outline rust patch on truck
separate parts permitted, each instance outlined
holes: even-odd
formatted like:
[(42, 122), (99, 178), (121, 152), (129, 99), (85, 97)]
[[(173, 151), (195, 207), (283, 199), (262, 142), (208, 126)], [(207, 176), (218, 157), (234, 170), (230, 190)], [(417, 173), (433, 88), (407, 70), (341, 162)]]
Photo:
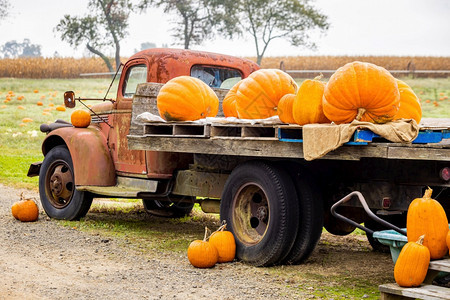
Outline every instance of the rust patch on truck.
[(54, 130), (48, 135), (44, 141), (43, 146), (44, 154), (48, 149), (46, 142), (51, 140), (56, 137), (62, 138), (67, 146), (71, 154), (74, 171), (75, 181), (75, 185), (84, 185), (111, 186), (115, 185), (115, 170), (110, 153), (107, 146), (105, 137), (99, 129), (95, 126), (91, 126), (87, 128), (81, 128), (67, 127)]

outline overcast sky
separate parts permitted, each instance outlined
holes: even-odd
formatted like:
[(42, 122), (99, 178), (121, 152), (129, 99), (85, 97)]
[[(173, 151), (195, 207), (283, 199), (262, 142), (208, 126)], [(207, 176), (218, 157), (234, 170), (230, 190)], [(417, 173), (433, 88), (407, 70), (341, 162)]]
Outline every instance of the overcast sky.
[[(316, 0), (315, 5), (322, 13), (328, 16), (331, 26), (325, 35), (318, 35), (313, 38), (319, 48), (315, 52), (299, 47), (292, 47), (286, 41), (276, 40), (270, 44), (266, 56), (298, 55), (411, 55), (450, 56), (450, 0)], [(53, 56), (56, 50), (61, 56), (84, 56), (87, 52), (83, 46), (76, 50), (70, 48), (67, 43), (61, 42), (53, 30), (65, 13), (75, 16), (82, 16), (87, 13), (87, 0), (10, 0), (13, 6), (7, 19), (0, 21), (0, 45), (11, 40), (23, 41), (24, 38), (29, 38), (31, 42), (42, 46), (41, 52), (45, 56)], [(174, 16), (165, 14), (160, 10), (152, 9), (141, 15), (130, 15), (129, 35), (122, 43), (122, 56), (126, 57), (132, 55), (136, 49), (140, 50), (140, 44), (144, 42), (152, 42), (159, 46), (166, 44), (172, 47), (179, 47), (170, 35), (169, 30)], [(193, 46), (193, 49), (209, 51), (240, 56), (255, 56), (254, 44), (248, 37), (233, 41), (218, 39), (207, 42), (199, 46)]]

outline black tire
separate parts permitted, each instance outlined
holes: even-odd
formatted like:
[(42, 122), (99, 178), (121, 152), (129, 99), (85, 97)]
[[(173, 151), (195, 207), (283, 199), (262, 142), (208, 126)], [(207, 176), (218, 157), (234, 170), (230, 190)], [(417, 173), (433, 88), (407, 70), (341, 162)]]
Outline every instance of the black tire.
[(81, 192), (75, 189), (75, 184), (72, 159), (69, 150), (64, 146), (56, 146), (47, 153), (41, 166), (39, 176), (39, 192), (42, 205), (47, 215), (52, 218), (70, 220), (78, 220), (86, 215), (91, 205), (93, 199), (92, 195), (86, 192)]
[(189, 197), (190, 202), (183, 202), (179, 200), (185, 200), (185, 197), (180, 197), (172, 196), (162, 200), (152, 199), (143, 199), (143, 204), (146, 211), (151, 214), (155, 216), (171, 218), (180, 218), (189, 215), (193, 208), (194, 204), (193, 198)]
[[(379, 216), (379, 217), (392, 224), (400, 228), (406, 228), (406, 213), (403, 214), (383, 216)], [(386, 253), (390, 253), (390, 247), (386, 245), (382, 244), (371, 235), (367, 233), (367, 238), (369, 243), (374, 251), (379, 252)], [(371, 219), (369, 219), (364, 222), (364, 226), (374, 231), (377, 231), (390, 229)]]
[(298, 264), (306, 260), (311, 254), (319, 242), (322, 233), (323, 223), (323, 203), (321, 194), (314, 180), (305, 169), (300, 168), (292, 168), (292, 165), (291, 168), (287, 168), (296, 188), (299, 210), (298, 214), (299, 218), (299, 227), (296, 238), (291, 250), (282, 263), (289, 264)]
[(284, 171), (267, 162), (257, 161), (252, 161), (241, 164), (232, 171), (224, 187), (220, 207), (221, 219), (226, 221), (229, 229), (234, 235), (236, 242), (236, 257), (245, 262), (257, 266), (267, 266), (279, 263), (286, 257), (292, 247), (298, 228), (298, 206), (295, 188), (289, 175)]

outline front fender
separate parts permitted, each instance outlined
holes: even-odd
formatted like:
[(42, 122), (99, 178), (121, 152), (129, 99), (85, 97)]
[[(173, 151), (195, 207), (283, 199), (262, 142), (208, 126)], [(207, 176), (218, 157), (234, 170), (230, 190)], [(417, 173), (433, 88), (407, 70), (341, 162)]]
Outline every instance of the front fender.
[(74, 173), (75, 185), (104, 186), (112, 186), (116, 184), (115, 169), (114, 164), (106, 142), (106, 138), (100, 130), (93, 126), (86, 128), (64, 127), (51, 131), (46, 137), (42, 145), (42, 149), (44, 156), (52, 148), (57, 145), (65, 144), (69, 150), (72, 158)]

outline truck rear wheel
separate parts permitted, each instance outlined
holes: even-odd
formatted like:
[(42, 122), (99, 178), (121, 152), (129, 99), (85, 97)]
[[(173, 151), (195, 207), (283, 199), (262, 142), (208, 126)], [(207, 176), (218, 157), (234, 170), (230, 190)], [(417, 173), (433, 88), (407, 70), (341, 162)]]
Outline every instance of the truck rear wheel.
[(281, 262), (289, 252), (292, 247), (298, 228), (298, 206), (295, 188), (289, 175), (281, 169), (263, 161), (252, 161), (240, 165), (233, 170), (226, 183), (223, 191), (220, 208), (221, 219), (226, 220), (229, 230), (234, 234), (236, 242), (236, 256), (243, 261), (256, 266), (268, 266)]
[(56, 146), (47, 153), (40, 169), (39, 178), (39, 192), (42, 205), (47, 215), (52, 218), (70, 220), (75, 220), (85, 216), (89, 209), (93, 199), (92, 195), (86, 192), (81, 192), (76, 190), (74, 178), (73, 165), (69, 150), (64, 146)]
[(322, 233), (323, 223), (323, 204), (321, 194), (310, 174), (306, 169), (300, 167), (294, 168), (285, 166), (285, 170), (289, 170), (289, 173), (295, 185), (298, 201), (299, 211), (298, 209), (299, 227), (298, 232), (291, 250), (283, 262), (286, 264), (298, 264), (306, 260), (312, 253), (319, 241)]

